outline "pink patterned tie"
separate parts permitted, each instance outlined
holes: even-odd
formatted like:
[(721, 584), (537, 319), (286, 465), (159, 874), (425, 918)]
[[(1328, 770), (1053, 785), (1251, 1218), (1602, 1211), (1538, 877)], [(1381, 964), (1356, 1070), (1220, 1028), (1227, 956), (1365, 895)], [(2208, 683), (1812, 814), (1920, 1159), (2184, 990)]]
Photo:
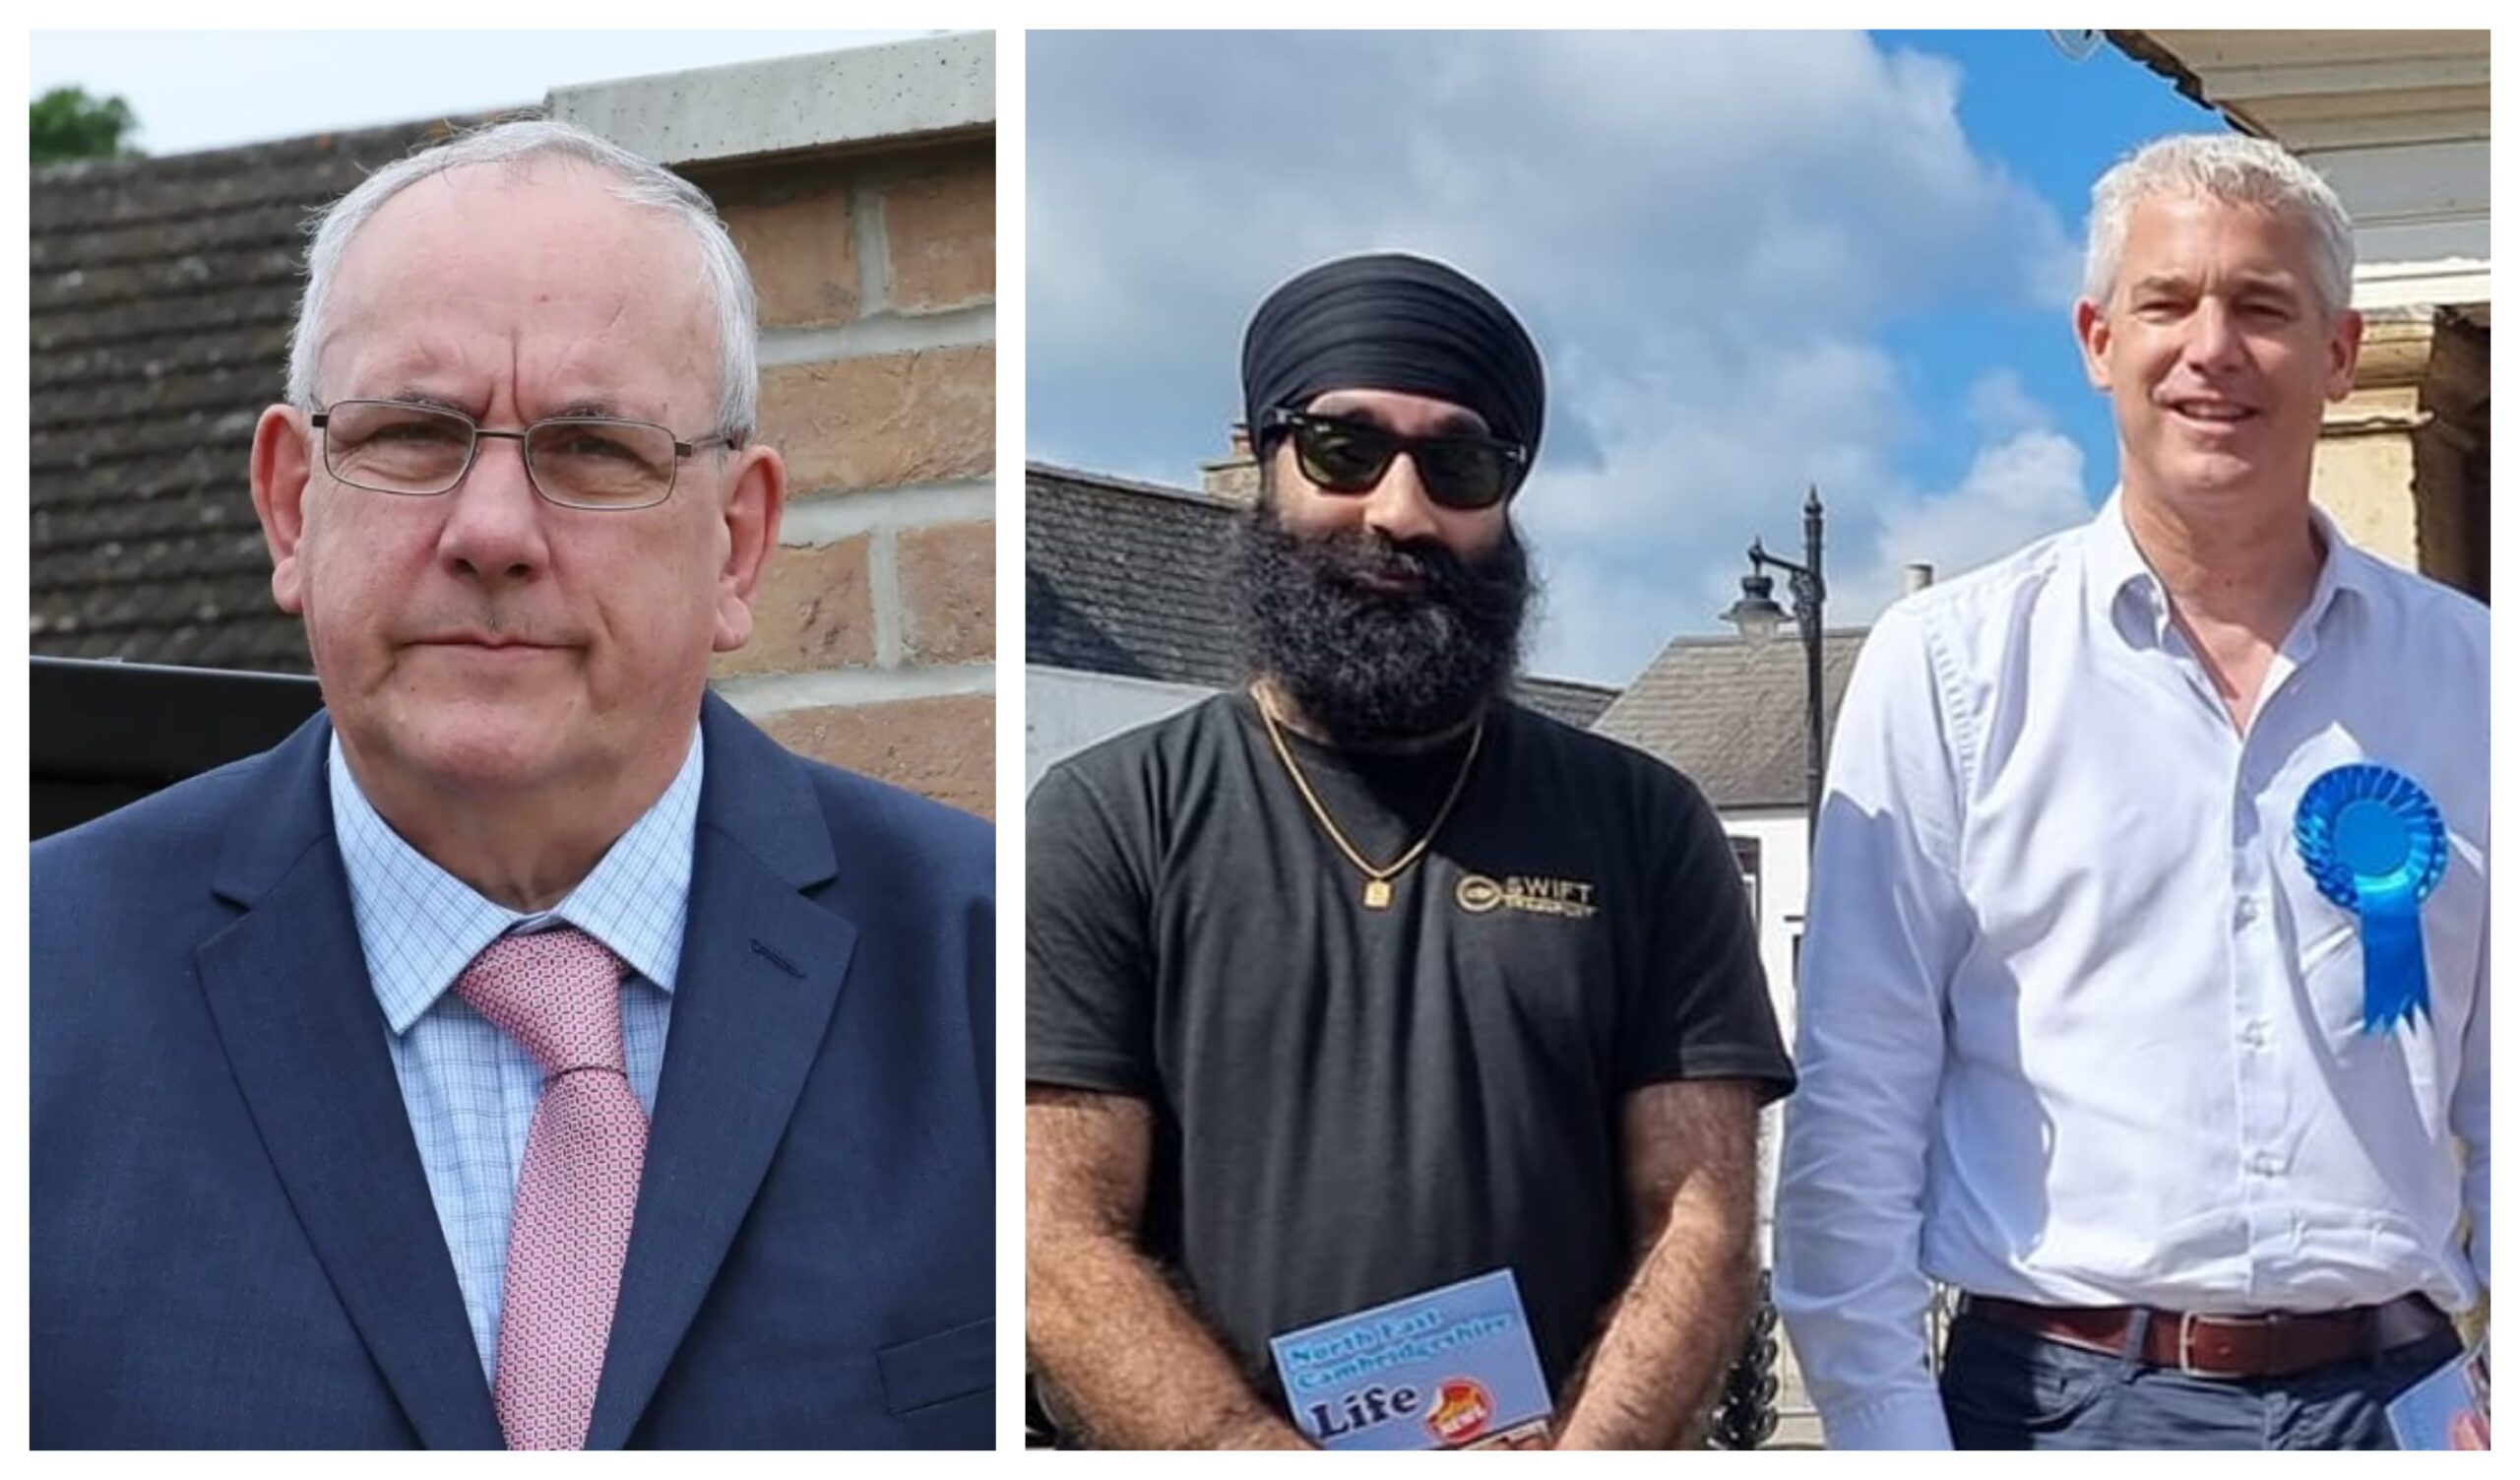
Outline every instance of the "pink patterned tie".
[(586, 1440), (621, 1278), (647, 1138), (647, 1120), (627, 1078), (617, 997), (624, 964), (600, 942), (573, 928), (503, 936), (482, 951), (459, 978), (455, 988), (466, 1000), (525, 1047), (547, 1075), (529, 1131), (512, 1216), (493, 1398), (504, 1436), (511, 1449), (580, 1448)]

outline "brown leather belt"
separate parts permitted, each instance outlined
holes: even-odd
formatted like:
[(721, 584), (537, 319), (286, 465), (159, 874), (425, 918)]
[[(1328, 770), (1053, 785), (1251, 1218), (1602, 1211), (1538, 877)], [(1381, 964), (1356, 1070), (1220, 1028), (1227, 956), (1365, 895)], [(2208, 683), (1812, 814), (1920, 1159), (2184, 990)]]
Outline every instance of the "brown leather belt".
[(2422, 1295), (2407, 1295), (2386, 1304), (2316, 1313), (2272, 1313), (2257, 1315), (2208, 1315), (2133, 1307), (2061, 1308), (1970, 1294), (1963, 1296), (1962, 1313), (2067, 1345), (2110, 1355), (2123, 1353), (2138, 1315), (2150, 1315), (2136, 1360), (2201, 1377), (2231, 1379), (2290, 1376), (2351, 1358), (2369, 1356), (2450, 1329), (2450, 1319)]

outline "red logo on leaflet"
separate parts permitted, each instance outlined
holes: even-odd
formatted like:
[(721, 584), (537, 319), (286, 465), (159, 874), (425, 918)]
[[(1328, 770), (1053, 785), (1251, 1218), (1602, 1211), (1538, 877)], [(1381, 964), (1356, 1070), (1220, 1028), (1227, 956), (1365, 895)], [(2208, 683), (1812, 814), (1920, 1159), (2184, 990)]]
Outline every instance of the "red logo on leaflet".
[(1491, 1396), (1481, 1384), (1467, 1378), (1450, 1378), (1439, 1383), (1436, 1402), (1425, 1420), (1427, 1428), (1438, 1441), (1449, 1446), (1462, 1444), (1480, 1437), (1493, 1416), (1494, 1408)]

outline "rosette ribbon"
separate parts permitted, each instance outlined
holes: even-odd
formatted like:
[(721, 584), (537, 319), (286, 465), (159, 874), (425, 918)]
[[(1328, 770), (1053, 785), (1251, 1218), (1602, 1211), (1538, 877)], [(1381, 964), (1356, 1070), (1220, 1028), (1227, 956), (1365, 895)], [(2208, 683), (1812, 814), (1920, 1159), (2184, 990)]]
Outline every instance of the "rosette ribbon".
[(2420, 907), (2445, 874), (2449, 841), (2437, 805), (2415, 780), (2388, 766), (2359, 763), (2335, 767), (2316, 778), (2304, 792), (2297, 809), (2294, 838), (2304, 867), (2325, 899), (2357, 915), (2364, 964), (2363, 1032), (2376, 1034), (2430, 1010)]

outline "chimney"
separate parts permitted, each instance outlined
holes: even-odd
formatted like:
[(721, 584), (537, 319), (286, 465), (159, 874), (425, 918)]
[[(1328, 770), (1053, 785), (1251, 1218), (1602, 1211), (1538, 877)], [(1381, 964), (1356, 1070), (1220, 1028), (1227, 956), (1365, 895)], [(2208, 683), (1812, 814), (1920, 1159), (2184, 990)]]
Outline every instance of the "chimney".
[(1201, 488), (1209, 496), (1246, 506), (1258, 501), (1260, 470), (1252, 449), (1247, 426), (1237, 420), (1229, 425), (1228, 453), (1223, 459), (1201, 465)]
[(1929, 562), (1909, 562), (1903, 566), (1903, 581), (1905, 594), (1912, 595), (1930, 587), (1934, 581), (1934, 566)]

